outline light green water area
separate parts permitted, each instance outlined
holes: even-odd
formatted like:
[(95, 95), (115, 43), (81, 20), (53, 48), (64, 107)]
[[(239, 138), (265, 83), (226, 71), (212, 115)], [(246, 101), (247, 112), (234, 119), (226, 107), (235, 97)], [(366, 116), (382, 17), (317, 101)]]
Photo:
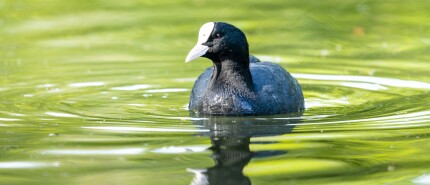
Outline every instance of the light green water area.
[[(324, 184), (336, 185), (408, 184), (421, 185), (430, 184), (430, 42), (430, 1), (371, 0), (349, 1), (330, 0), (326, 1), (297, 0), (287, 1), (259, 0), (243, 1), (167, 0), (147, 1), (127, 0), (115, 1), (99, 0), (47, 1), (1, 0), (0, 5), (0, 184), (14, 185), (45, 184), (114, 185), (251, 184)], [(198, 29), (207, 21), (224, 21), (236, 25), (246, 33), (250, 46), (250, 52), (263, 60), (278, 63), (296, 77), (302, 86), (306, 103), (306, 110), (303, 116), (279, 115), (275, 116), (191, 118), (187, 110), (189, 95), (195, 79), (212, 63), (204, 58), (184, 64), (185, 56), (197, 40)]]

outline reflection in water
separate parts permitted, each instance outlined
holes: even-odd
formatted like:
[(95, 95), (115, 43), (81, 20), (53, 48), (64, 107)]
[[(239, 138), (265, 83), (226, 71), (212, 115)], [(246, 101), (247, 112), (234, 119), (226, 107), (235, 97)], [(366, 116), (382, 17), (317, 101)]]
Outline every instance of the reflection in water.
[(204, 133), (209, 135), (212, 145), (210, 148), (213, 153), (212, 157), (215, 163), (215, 166), (202, 170), (194, 169), (188, 169), (187, 171), (194, 173), (195, 176), (191, 183), (193, 185), (235, 185), (239, 184), (243, 185), (252, 184), (249, 178), (242, 173), (243, 169), (253, 157), (269, 157), (279, 155), (286, 153), (285, 151), (268, 151), (252, 152), (249, 147), (251, 137), (255, 137), (275, 135), (279, 135), (291, 132), (295, 124), (300, 122), (300, 118), (286, 119), (263, 118), (243, 117), (212, 117), (212, 118), (200, 120), (195, 120), (194, 123), (201, 126), (211, 131)]

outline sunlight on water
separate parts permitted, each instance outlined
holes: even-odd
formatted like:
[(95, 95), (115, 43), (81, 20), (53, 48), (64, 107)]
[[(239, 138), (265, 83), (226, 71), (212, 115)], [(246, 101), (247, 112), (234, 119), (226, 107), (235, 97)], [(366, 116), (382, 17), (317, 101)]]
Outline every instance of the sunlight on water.
[(371, 90), (375, 91), (382, 90), (387, 90), (388, 88), (384, 86), (378, 84), (364, 83), (348, 82), (344, 82), (340, 83), (341, 86), (345, 86), (350, 87), (359, 88), (367, 90)]
[(171, 128), (153, 128), (135, 127), (123, 127), (107, 126), (103, 127), (102, 126), (98, 127), (83, 127), (81, 128), (98, 130), (115, 131), (125, 131), (144, 132), (208, 132), (208, 130), (195, 130), (189, 129)]
[(20, 161), (16, 161), (14, 162), (0, 162), (0, 169), (25, 169), (38, 168), (55, 167), (59, 167), (61, 163), (57, 162), (49, 163), (38, 162)]
[[(172, 185), (177, 184), (320, 184), (324, 185), (429, 184), (430, 118), (430, 66), (428, 54), (430, 29), (428, 22), (428, 2), (422, 1), (315, 1), (190, 1), (88, 1), (34, 2), (25, 0), (0, 2), (0, 157), (0, 184), (28, 185), (35, 184), (123, 184), (127, 185), (144, 184)], [(265, 115), (250, 117), (191, 117), (188, 111), (188, 101), (194, 82), (212, 63), (204, 57), (185, 65), (184, 59), (196, 40), (196, 35), (202, 23), (219, 20), (232, 23), (244, 31), (248, 39), (250, 52), (261, 60), (277, 63), (290, 72), (300, 83), (304, 93), (306, 110), (303, 115)]]
[(45, 112), (46, 115), (48, 115), (56, 117), (77, 117), (79, 116), (67, 113), (51, 112)]
[(424, 175), (422, 176), (421, 176), (413, 180), (413, 183), (416, 184), (421, 185), (425, 185), (430, 184), (430, 175)]
[(324, 99), (319, 99), (313, 98), (311, 99), (306, 99), (305, 101), (305, 105), (306, 109), (308, 109), (316, 107), (323, 107), (340, 106), (345, 105), (351, 103), (344, 99), (337, 99), (339, 100), (333, 99), (328, 100)]
[(15, 121), (19, 121), (22, 119), (10, 118), (0, 118), (0, 121), (8, 121), (6, 122)]
[(98, 86), (102, 86), (106, 84), (103, 82), (82, 82), (80, 83), (72, 83), (68, 85), (71, 87), (87, 87)]
[(296, 78), (320, 80), (346, 81), (368, 82), (369, 83), (377, 84), (396, 87), (415, 88), (419, 88), (430, 89), (430, 83), (421, 82), (417, 81), (402, 80), (398, 79), (385, 78), (377, 77), (361, 76), (357, 76), (335, 75), (326, 75), (306, 74), (293, 74)]
[(42, 85), (38, 85), (35, 87), (40, 88), (50, 88), (56, 86), (55, 84), (40, 84)]
[(168, 89), (157, 89), (147, 90), (144, 92), (151, 93), (160, 93), (175, 92), (188, 92), (189, 90), (190, 89), (180, 88), (170, 88)]
[(136, 84), (138, 85), (125, 86), (119, 87), (115, 87), (111, 88), (111, 90), (115, 90), (128, 91), (133, 91), (142, 89), (146, 89), (152, 87), (152, 85), (144, 84)]
[(170, 146), (168, 147), (164, 147), (152, 150), (151, 152), (155, 153), (166, 154), (172, 154), (187, 153), (202, 152), (206, 150), (210, 146)]
[(144, 148), (127, 148), (123, 149), (86, 149), (88, 150), (82, 149), (73, 149), (53, 150), (46, 150), (39, 152), (43, 155), (134, 155), (141, 154), (146, 151), (145, 150)]
[(380, 117), (371, 118), (354, 120), (347, 120), (328, 122), (323, 122), (313, 123), (316, 124), (329, 124), (344, 123), (363, 122), (380, 122), (384, 123), (401, 122), (416, 120), (424, 120), (425, 123), (430, 116), (430, 111), (424, 111), (422, 112), (418, 112), (406, 114), (402, 114), (390, 116)]

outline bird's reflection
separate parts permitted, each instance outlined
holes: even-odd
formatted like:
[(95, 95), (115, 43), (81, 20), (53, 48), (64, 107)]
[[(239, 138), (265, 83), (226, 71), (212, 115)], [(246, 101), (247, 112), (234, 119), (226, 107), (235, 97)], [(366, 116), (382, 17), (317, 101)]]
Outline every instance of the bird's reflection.
[(247, 185), (252, 183), (249, 178), (242, 173), (243, 169), (253, 157), (267, 157), (284, 154), (287, 151), (266, 151), (252, 152), (249, 147), (251, 137), (258, 137), (285, 134), (291, 132), (295, 124), (300, 122), (300, 118), (296, 117), (285, 118), (277, 117), (264, 118), (246, 117), (211, 117), (207, 119), (201, 119), (194, 121), (194, 124), (202, 126), (206, 129), (211, 130), (208, 134), (211, 140), (212, 145), (210, 148), (213, 153), (212, 157), (215, 162), (215, 166), (205, 169), (188, 169), (188, 171), (194, 173), (195, 176), (190, 185)]

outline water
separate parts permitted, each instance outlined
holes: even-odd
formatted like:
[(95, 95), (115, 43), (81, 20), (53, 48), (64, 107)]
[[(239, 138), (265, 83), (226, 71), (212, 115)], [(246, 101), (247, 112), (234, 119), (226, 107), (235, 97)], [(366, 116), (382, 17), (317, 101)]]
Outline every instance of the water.
[[(0, 7), (0, 184), (205, 184), (237, 184), (241, 183), (270, 184), (430, 184), (430, 135), (430, 80), (429, 73), (430, 25), (427, 20), (430, 3), (423, 1), (302, 1), (237, 1), (233, 2), (193, 1), (152, 1), (141, 2), (128, 0), (119, 2), (89, 1), (1, 1)], [(303, 86), (307, 110), (302, 117), (293, 117), (285, 115), (244, 118), (190, 118), (186, 107), (193, 82), (202, 71), (211, 65), (209, 61), (201, 59), (185, 64), (184, 58), (196, 41), (198, 29), (204, 22), (220, 19), (244, 29), (250, 43), (251, 53), (265, 60), (279, 63), (294, 75)]]

